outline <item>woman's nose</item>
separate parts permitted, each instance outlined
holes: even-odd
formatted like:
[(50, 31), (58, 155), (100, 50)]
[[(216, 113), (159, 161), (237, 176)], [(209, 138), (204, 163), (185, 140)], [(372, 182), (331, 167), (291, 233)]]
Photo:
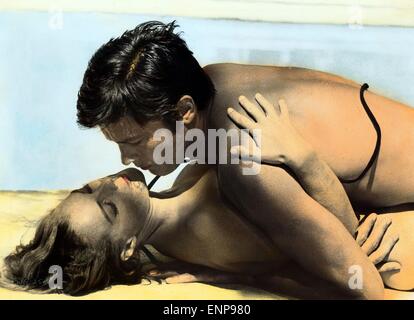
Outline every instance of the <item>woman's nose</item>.
[(128, 183), (125, 178), (121, 176), (122, 177), (117, 177), (114, 181), (113, 183), (119, 188), (126, 187), (124, 186), (128, 185)]

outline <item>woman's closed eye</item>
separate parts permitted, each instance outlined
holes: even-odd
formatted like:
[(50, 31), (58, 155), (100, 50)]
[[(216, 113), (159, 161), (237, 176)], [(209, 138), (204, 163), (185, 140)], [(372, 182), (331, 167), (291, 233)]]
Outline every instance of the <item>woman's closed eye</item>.
[(112, 201), (108, 200), (104, 200), (102, 203), (103, 211), (104, 209), (105, 213), (113, 219), (114, 217), (115, 219), (118, 214), (118, 209), (117, 207)]

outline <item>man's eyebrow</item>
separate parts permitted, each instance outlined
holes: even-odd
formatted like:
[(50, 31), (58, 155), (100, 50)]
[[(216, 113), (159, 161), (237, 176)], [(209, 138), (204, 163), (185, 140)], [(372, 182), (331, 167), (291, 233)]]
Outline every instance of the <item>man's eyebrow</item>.
[(141, 138), (141, 136), (132, 136), (134, 137), (130, 137), (123, 140), (115, 141), (117, 140), (112, 140), (113, 142), (120, 143), (127, 143)]
[(141, 138), (142, 136), (142, 134), (137, 135), (126, 138), (123, 140), (116, 140), (116, 135), (115, 137), (109, 132), (104, 128), (101, 129), (101, 130), (107, 140), (112, 141), (116, 143), (127, 143), (138, 138)]

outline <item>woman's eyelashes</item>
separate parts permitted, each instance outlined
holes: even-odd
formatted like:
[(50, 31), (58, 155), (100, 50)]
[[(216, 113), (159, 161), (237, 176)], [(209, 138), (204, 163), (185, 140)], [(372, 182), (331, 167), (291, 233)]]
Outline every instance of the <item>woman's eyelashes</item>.
[(112, 201), (108, 200), (104, 200), (102, 203), (102, 205), (107, 214), (114, 218), (118, 215), (118, 209), (117, 207)]

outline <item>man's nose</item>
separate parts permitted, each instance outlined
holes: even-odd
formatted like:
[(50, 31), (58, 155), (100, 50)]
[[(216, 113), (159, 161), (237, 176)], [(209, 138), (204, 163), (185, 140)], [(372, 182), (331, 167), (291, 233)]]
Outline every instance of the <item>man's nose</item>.
[(131, 164), (134, 160), (133, 158), (128, 157), (127, 153), (120, 147), (121, 159), (122, 164), (127, 165)]

